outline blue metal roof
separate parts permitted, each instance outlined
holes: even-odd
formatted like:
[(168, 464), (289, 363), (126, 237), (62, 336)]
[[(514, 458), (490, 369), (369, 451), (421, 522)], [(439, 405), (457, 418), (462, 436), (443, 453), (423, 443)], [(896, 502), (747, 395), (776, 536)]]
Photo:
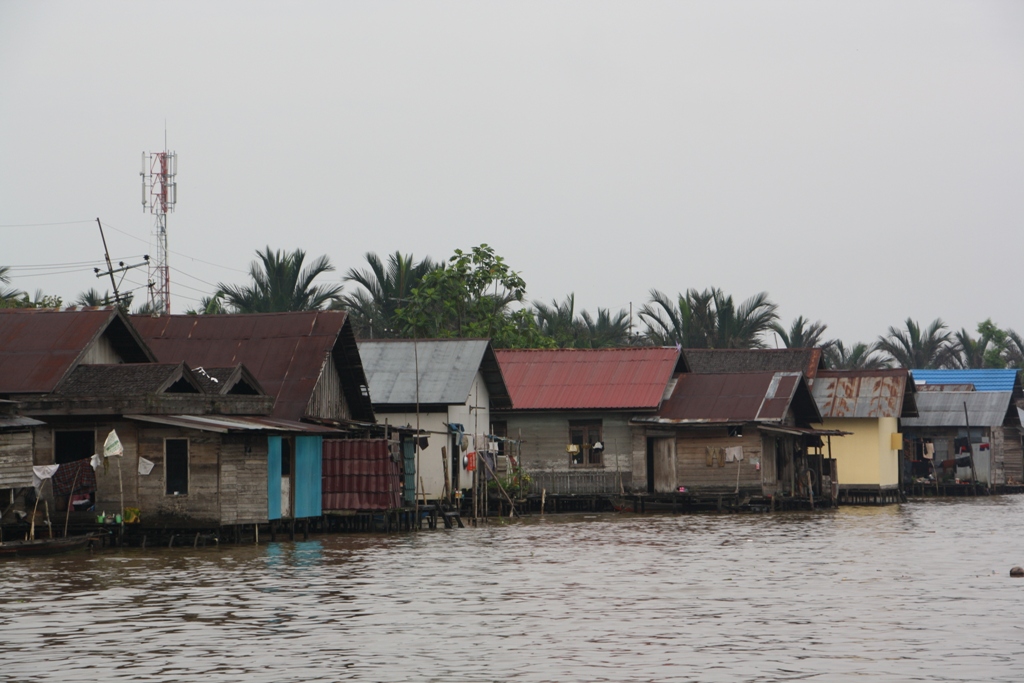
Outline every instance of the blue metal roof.
[(1013, 391), (1018, 369), (949, 369), (931, 370), (915, 369), (911, 370), (915, 383), (936, 384), (973, 384), (977, 392), (998, 391)]

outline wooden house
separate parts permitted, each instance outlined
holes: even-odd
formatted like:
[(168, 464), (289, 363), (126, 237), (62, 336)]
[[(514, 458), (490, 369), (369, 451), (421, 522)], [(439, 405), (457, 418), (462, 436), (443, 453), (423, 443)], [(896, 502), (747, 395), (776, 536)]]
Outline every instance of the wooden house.
[(822, 421), (802, 372), (758, 372), (717, 374), (681, 374), (670, 396), (653, 415), (632, 417), (631, 424), (647, 427), (645, 452), (634, 460), (633, 480), (646, 481), (649, 493), (685, 492), (692, 496), (763, 496), (784, 504), (799, 501), (834, 501), (835, 462), (822, 449), (822, 439), (839, 434), (811, 426)]
[(415, 489), (422, 500), (440, 500), (472, 487), (478, 451), (486, 451), (491, 427), (491, 411), (511, 406), (509, 393), (489, 341), (481, 339), (429, 339), (425, 340), (359, 340), (359, 349), (375, 411), (379, 419), (397, 427), (406, 427), (421, 434), (419, 453), (406, 452), (405, 473), (415, 470)]
[[(512, 406), (493, 410), (494, 432), (519, 444), (518, 450), (522, 466), (530, 473), (532, 490), (564, 495), (617, 494), (631, 491), (637, 486), (646, 490), (642, 468), (639, 482), (635, 475), (634, 453), (645, 449), (648, 427), (630, 425), (633, 416), (654, 415), (672, 389), (677, 377), (688, 370), (684, 356), (675, 348), (649, 347), (606, 349), (497, 350), (496, 355), (512, 398)], [(653, 428), (652, 433), (659, 434), (665, 431)]]
[(823, 419), (823, 428), (848, 432), (832, 444), (832, 453), (838, 469), (840, 503), (895, 503), (900, 501), (900, 453), (903, 448), (903, 437), (900, 431), (900, 421), (918, 417), (915, 386), (907, 369), (884, 369), (878, 370), (818, 371), (812, 385), (812, 393)]
[(133, 316), (132, 321), (161, 362), (185, 362), (198, 370), (244, 364), (274, 402), (266, 421), (285, 430), (267, 439), (269, 520), (319, 517), (323, 512), (323, 462), (325, 437), (365, 436), (374, 427), (375, 418), (358, 349), (347, 314), (342, 311), (309, 311), (280, 313), (216, 315)]
[[(31, 428), (32, 465), (48, 470), (58, 466), (50, 480), (39, 487), (50, 509), (63, 510), (69, 505), (91, 518), (98, 512), (118, 513), (124, 508), (137, 508), (147, 526), (212, 528), (268, 521), (267, 435), (289, 435), (308, 427), (285, 423), (270, 416), (274, 401), (243, 365), (210, 367), (199, 373), (184, 362), (160, 363), (126, 317), (116, 309), (54, 310), (0, 309), (0, 397), (17, 403), (19, 415), (38, 421)], [(117, 434), (124, 454), (91, 461), (113, 431)], [(17, 490), (22, 501), (33, 496), (27, 486)]]
[[(906, 450), (908, 489), (915, 483), (932, 483), (933, 471), (942, 482), (971, 481), (976, 475), (978, 483), (996, 488), (1024, 483), (1024, 457), (1022, 453), (1022, 424), (1017, 402), (1024, 398), (1018, 369), (985, 369), (981, 370), (911, 370), (917, 389), (918, 416), (902, 420)], [(969, 456), (973, 454), (975, 472), (971, 472)]]

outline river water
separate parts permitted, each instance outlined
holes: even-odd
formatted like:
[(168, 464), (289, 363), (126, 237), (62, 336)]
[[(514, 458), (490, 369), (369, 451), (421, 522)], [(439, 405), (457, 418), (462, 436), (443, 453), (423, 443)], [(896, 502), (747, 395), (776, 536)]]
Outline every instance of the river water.
[(331, 535), (293, 543), (198, 549), (130, 549), (6, 562), (0, 566), (0, 680), (12, 681), (626, 681), (1023, 681), (1024, 673), (1024, 580), (1008, 577), (1010, 567), (1024, 564), (1024, 496), (1011, 496), (808, 513), (680, 516), (594, 515), (536, 517), (504, 525), (397, 535)]

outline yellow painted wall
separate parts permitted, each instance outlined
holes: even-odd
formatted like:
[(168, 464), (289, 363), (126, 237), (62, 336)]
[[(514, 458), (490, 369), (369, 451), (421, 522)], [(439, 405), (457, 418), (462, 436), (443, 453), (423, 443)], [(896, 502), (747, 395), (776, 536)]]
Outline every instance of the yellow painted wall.
[(822, 428), (852, 432), (849, 436), (831, 438), (832, 455), (837, 461), (839, 486), (897, 487), (898, 483), (898, 451), (891, 449), (891, 434), (899, 432), (897, 418), (883, 418), (847, 419), (835, 418), (825, 420)]

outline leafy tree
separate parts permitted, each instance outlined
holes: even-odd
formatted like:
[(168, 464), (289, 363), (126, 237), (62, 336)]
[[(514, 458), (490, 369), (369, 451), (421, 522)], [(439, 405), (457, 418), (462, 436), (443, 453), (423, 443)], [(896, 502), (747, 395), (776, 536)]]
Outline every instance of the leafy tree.
[(230, 312), (247, 313), (317, 310), (335, 301), (341, 293), (342, 285), (314, 285), (313, 281), (322, 274), (335, 271), (327, 256), (320, 256), (307, 266), (303, 267), (306, 255), (300, 248), (290, 252), (272, 250), (268, 245), (264, 251), (256, 251), (259, 261), (253, 261), (250, 267), (251, 284), (246, 286), (219, 284), (217, 295), (222, 298)]
[(900, 329), (889, 327), (887, 336), (880, 336), (875, 349), (887, 354), (897, 366), (909, 369), (932, 369), (945, 367), (952, 363), (955, 352), (950, 333), (941, 319), (934, 320), (928, 327), (923, 330), (917, 322), (909, 318), (905, 321), (906, 329)]
[(709, 288), (701, 292), (693, 288), (678, 296), (676, 302), (670, 301), (667, 296), (657, 290), (651, 290), (651, 301), (643, 306), (639, 314), (647, 325), (647, 337), (656, 345), (680, 345), (685, 348), (764, 348), (763, 334), (778, 320), (777, 305), (769, 300), (767, 293), (762, 292), (747, 299), (737, 306), (730, 295), (717, 288)]
[(792, 323), (788, 330), (776, 321), (770, 328), (779, 336), (786, 348), (812, 348), (820, 346), (826, 346), (831, 343), (822, 339), (827, 326), (820, 321), (813, 323), (799, 315)]
[(388, 255), (386, 264), (374, 252), (364, 255), (369, 266), (368, 270), (349, 269), (343, 279), (347, 282), (353, 282), (362, 287), (354, 293), (343, 295), (331, 307), (346, 309), (352, 319), (356, 335), (361, 338), (383, 338), (399, 336), (400, 332), (396, 311), (411, 296), (411, 291), (419, 285), (425, 275), (438, 267), (429, 257), (416, 262), (411, 254), (403, 255), (397, 251)]
[(825, 363), (830, 369), (845, 370), (866, 370), (881, 369), (889, 367), (888, 361), (877, 353), (874, 347), (863, 343), (857, 343), (848, 349), (841, 340), (833, 340), (823, 347)]
[(489, 245), (481, 244), (468, 253), (458, 250), (446, 263), (424, 275), (418, 287), (413, 288), (408, 302), (396, 310), (396, 315), (405, 336), (448, 338), (489, 338), (497, 348), (526, 348), (552, 345), (552, 341), (540, 333), (529, 310), (525, 308), (513, 309), (513, 304), (522, 302), (525, 296), (525, 282)]

